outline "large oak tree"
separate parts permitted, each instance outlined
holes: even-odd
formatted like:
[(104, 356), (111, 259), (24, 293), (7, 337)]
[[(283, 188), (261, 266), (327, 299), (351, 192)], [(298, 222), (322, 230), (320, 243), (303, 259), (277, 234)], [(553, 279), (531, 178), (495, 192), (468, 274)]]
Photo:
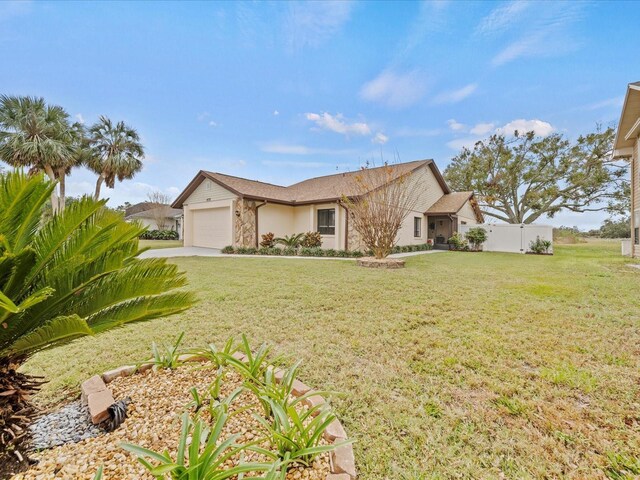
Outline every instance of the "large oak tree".
[(552, 217), (562, 210), (577, 212), (612, 210), (623, 205), (624, 195), (628, 192), (627, 163), (612, 160), (612, 146), (615, 132), (613, 128), (598, 129), (594, 132), (583, 136), (572, 142), (560, 134), (553, 134), (543, 138), (536, 136), (534, 132), (520, 133), (516, 131), (513, 136), (497, 134), (484, 141), (477, 142), (472, 149), (465, 148), (452, 161), (443, 174), (453, 190), (474, 190), (479, 199), (481, 209), (487, 215), (509, 223), (531, 223), (543, 216)]

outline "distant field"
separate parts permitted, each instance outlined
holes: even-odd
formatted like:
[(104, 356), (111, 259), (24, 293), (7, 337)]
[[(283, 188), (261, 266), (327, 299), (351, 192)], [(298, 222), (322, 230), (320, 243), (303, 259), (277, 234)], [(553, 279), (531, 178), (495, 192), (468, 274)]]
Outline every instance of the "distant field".
[(139, 243), (141, 248), (147, 248), (156, 249), (169, 248), (182, 247), (184, 243), (180, 240), (140, 240)]
[(556, 245), (554, 256), (450, 252), (408, 257), (405, 270), (381, 271), (358, 268), (353, 262), (215, 257), (174, 259), (202, 301), (190, 311), (173, 317), (132, 325), (37, 355), (24, 366), (30, 373), (45, 374), (50, 380), (36, 400), (46, 405), (78, 395), (78, 383), (98, 371), (148, 358), (151, 341), (170, 342), (184, 329), (187, 346), (223, 341), (244, 332), (256, 343), (266, 341), (290, 359), (302, 358), (301, 380), (318, 388), (343, 392), (332, 402), (352, 437), (360, 478), (378, 480), (562, 478), (626, 478), (622, 472), (640, 464), (640, 271), (626, 266), (631, 260), (620, 256), (617, 241), (596, 241), (573, 245)]

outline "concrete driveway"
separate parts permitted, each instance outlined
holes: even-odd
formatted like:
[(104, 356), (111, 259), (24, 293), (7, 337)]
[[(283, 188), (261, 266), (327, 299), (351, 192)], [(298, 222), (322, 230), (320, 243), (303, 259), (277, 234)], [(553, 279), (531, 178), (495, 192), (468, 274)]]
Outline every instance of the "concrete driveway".
[(221, 251), (218, 249), (198, 247), (179, 247), (175, 248), (154, 249), (143, 252), (138, 258), (167, 258), (176, 257), (199, 256), (209, 257), (221, 255)]

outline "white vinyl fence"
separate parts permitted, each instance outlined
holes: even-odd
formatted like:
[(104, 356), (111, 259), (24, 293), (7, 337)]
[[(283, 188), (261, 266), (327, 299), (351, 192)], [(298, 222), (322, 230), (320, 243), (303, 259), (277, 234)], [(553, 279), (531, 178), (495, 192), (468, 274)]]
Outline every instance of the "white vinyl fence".
[[(544, 240), (553, 241), (553, 227), (548, 225), (528, 224), (482, 224), (478, 225), (461, 225), (459, 228), (460, 233), (464, 235), (470, 228), (483, 227), (487, 232), (487, 240), (483, 245), (483, 251), (523, 253), (530, 251), (530, 243), (538, 238)], [(549, 253), (553, 253), (553, 247), (550, 247)]]

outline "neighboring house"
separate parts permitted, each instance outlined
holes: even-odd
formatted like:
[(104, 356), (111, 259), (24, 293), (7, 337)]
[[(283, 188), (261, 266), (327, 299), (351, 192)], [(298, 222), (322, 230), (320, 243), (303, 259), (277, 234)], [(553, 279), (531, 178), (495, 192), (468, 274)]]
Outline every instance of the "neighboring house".
[(640, 139), (640, 81), (628, 85), (616, 136), (614, 143), (614, 158), (624, 158), (630, 160), (631, 170), (631, 222), (632, 242), (631, 255), (635, 257), (640, 256)]
[[(285, 187), (214, 172), (200, 171), (171, 206), (184, 209), (184, 245), (217, 248), (229, 245), (255, 247), (264, 233), (273, 232), (277, 237), (316, 230), (322, 235), (322, 248), (354, 250), (361, 248), (359, 236), (349, 219), (348, 210), (342, 201), (343, 195), (351, 196), (355, 193), (353, 178), (358, 172), (342, 173), (314, 178)], [(459, 225), (481, 223), (483, 218), (472, 192), (451, 192), (433, 160), (423, 160), (392, 165), (395, 178), (408, 174), (409, 181), (418, 183), (418, 188), (412, 190), (418, 195), (415, 210), (407, 216), (398, 236), (397, 244), (404, 245), (425, 243), (429, 237), (443, 243), (457, 230)]]
[(158, 221), (161, 215), (164, 219), (164, 230), (172, 230), (178, 232), (181, 239), (182, 237), (182, 217), (183, 213), (182, 209), (173, 208), (169, 205), (157, 206), (153, 203), (147, 202), (141, 202), (126, 209), (125, 214), (125, 220), (130, 221), (137, 220), (150, 230), (161, 230)]

